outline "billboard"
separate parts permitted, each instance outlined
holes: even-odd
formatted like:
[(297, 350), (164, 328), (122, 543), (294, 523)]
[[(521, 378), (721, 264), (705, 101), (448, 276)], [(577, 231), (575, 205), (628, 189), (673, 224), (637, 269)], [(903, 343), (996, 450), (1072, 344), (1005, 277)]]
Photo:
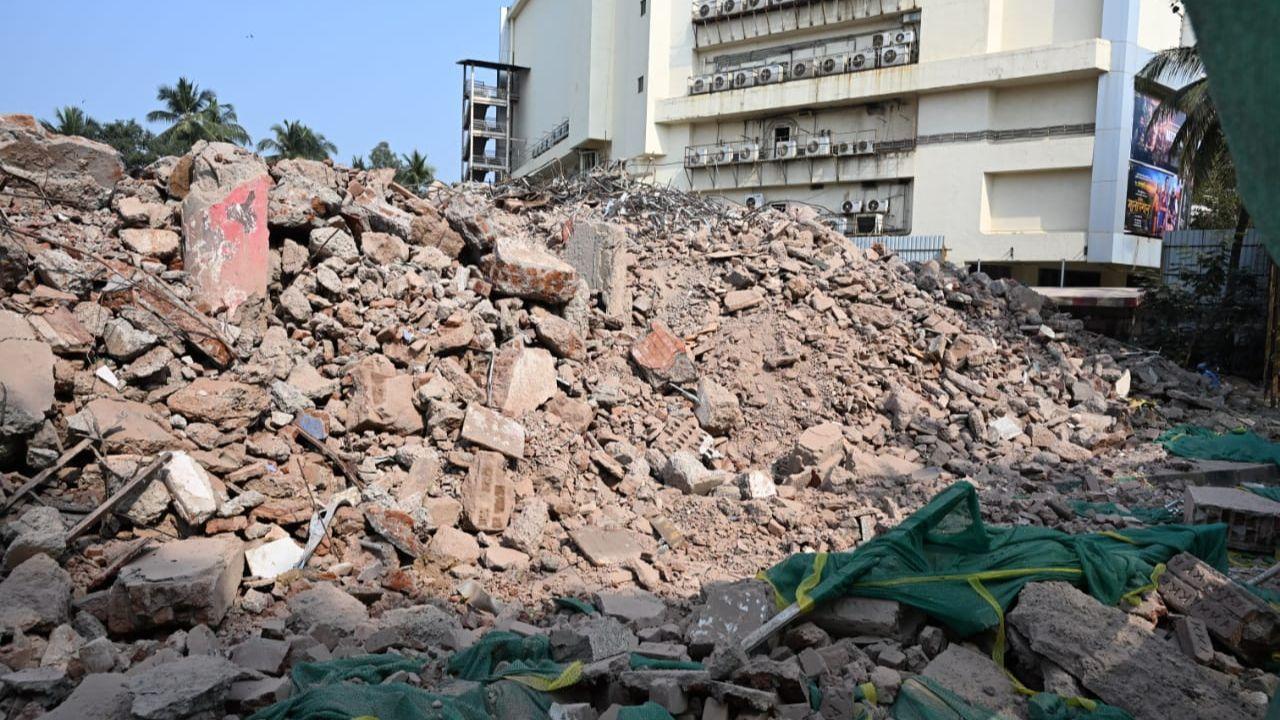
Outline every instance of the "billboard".
[(1183, 113), (1177, 113), (1155, 120), (1156, 110), (1161, 103), (1158, 98), (1142, 93), (1135, 93), (1133, 133), (1131, 144), (1131, 159), (1149, 166), (1175, 172), (1179, 169), (1177, 159), (1172, 153), (1173, 143), (1185, 120)]
[(1125, 232), (1152, 237), (1162, 237), (1165, 233), (1178, 229), (1185, 205), (1184, 186), (1181, 178), (1173, 173), (1136, 162), (1130, 162), (1125, 219)]
[(1125, 232), (1152, 237), (1161, 237), (1166, 233), (1180, 228), (1185, 209), (1184, 184), (1178, 173), (1178, 160), (1173, 151), (1174, 141), (1186, 118), (1180, 112), (1156, 120), (1156, 111), (1161, 101), (1153, 96), (1139, 92), (1135, 96), (1130, 167), (1127, 188), (1125, 218)]

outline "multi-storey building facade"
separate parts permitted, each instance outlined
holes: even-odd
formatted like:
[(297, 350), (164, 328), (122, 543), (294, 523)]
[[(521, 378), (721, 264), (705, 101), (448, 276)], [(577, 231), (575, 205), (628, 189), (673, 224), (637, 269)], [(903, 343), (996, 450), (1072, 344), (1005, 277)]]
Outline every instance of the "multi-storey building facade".
[[(1179, 44), (1183, 25), (1164, 0), (698, 0), (519, 0), (503, 11), (501, 63), (518, 68), (519, 103), (513, 103), (513, 176), (576, 170), (600, 163), (624, 162), (632, 174), (751, 205), (809, 204), (851, 235), (937, 236), (946, 246), (947, 259), (1036, 284), (1125, 285), (1135, 269), (1159, 266), (1158, 220), (1169, 228), (1181, 197), (1143, 174), (1136, 185), (1130, 169), (1135, 126), (1135, 74), (1153, 51)], [(1135, 187), (1152, 195), (1134, 206)]]

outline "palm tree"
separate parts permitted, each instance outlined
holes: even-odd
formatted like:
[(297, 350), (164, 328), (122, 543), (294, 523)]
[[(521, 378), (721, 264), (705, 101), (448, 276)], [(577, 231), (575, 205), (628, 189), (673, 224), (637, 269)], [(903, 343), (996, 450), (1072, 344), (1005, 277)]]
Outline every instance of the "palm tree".
[[(1180, 113), (1186, 118), (1175, 137), (1170, 152), (1179, 161), (1182, 173), (1196, 183), (1205, 183), (1224, 160), (1230, 163), (1230, 155), (1216, 106), (1211, 97), (1209, 83), (1197, 46), (1185, 46), (1167, 49), (1156, 54), (1138, 74), (1145, 81), (1182, 85), (1161, 101), (1152, 119), (1153, 124)], [(1239, 268), (1244, 239), (1251, 222), (1250, 214), (1242, 201), (1238, 208), (1235, 233), (1232, 241), (1230, 267), (1234, 270)]]
[(350, 165), (352, 169), (359, 170), (367, 170), (368, 168), (365, 158), (360, 156), (353, 156)]
[(147, 114), (146, 119), (150, 122), (168, 123), (169, 127), (158, 136), (161, 142), (178, 152), (183, 152), (199, 140), (231, 142), (246, 145), (250, 139), (244, 128), (238, 124), (234, 107), (229, 104), (220, 104), (213, 90), (200, 89), (198, 85), (184, 77), (180, 77), (174, 86), (162, 85), (157, 92), (157, 99), (165, 106)]
[(396, 181), (421, 195), (434, 180), (435, 168), (427, 162), (427, 157), (415, 149), (409, 154), (403, 156), (403, 163), (396, 176)]
[(42, 125), (49, 131), (65, 135), (93, 138), (99, 129), (98, 123), (87, 115), (81, 108), (69, 105), (56, 109), (55, 114), (56, 124), (48, 121), (42, 121)]
[(274, 158), (300, 158), (316, 160), (324, 160), (337, 151), (337, 147), (323, 136), (299, 121), (284, 120), (282, 124), (276, 124), (269, 128), (274, 137), (262, 139), (257, 145), (257, 150), (261, 153), (271, 151)]

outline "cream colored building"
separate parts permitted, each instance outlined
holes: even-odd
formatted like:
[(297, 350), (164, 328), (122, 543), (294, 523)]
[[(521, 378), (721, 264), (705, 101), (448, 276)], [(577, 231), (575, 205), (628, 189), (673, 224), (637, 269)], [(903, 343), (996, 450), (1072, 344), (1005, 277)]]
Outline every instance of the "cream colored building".
[(519, 0), (503, 11), (501, 62), (522, 67), (513, 112), (513, 176), (574, 171), (600, 163), (623, 163), (635, 175), (745, 203), (810, 203), (851, 234), (908, 237), (945, 246), (947, 259), (1036, 284), (1057, 284), (1064, 267), (1070, 284), (1124, 285), (1135, 269), (1159, 266), (1160, 241), (1123, 232), (1134, 103), (1134, 75), (1152, 51), (1179, 44), (1182, 24), (1165, 0), (688, 0)]

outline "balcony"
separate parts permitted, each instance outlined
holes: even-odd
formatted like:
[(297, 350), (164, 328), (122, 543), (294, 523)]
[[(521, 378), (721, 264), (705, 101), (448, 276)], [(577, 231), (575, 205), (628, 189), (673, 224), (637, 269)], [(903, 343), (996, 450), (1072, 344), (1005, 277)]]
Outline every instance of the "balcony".
[(511, 98), (511, 94), (505, 89), (497, 86), (476, 81), (465, 85), (465, 98), (474, 102), (483, 104), (506, 105)]

